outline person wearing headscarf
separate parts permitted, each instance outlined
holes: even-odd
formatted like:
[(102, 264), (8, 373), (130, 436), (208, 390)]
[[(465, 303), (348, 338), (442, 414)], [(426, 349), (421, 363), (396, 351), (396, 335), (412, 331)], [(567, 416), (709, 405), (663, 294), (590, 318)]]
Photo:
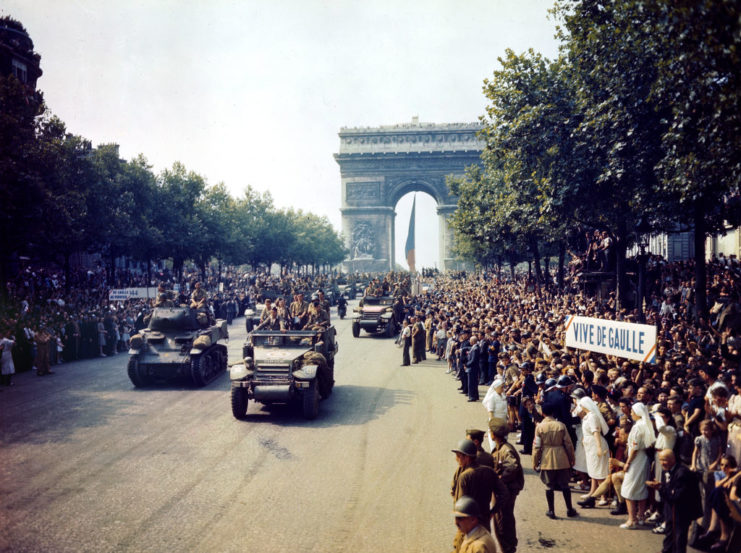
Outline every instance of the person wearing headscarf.
[(584, 507), (594, 507), (595, 503), (594, 493), (600, 484), (609, 474), (609, 451), (605, 435), (610, 430), (597, 405), (590, 397), (585, 396), (578, 400), (577, 411), (582, 420), (581, 431), (586, 460), (587, 473), (591, 480), (590, 493), (578, 504)]
[[(504, 388), (505, 384), (504, 379), (501, 375), (497, 375), (491, 385), (488, 389), (482, 403), (488, 414), (489, 421), (496, 419), (502, 420), (507, 424), (507, 401), (504, 392)], [(487, 438), (489, 442), (489, 448), (493, 449), (494, 445), (487, 433)]]
[(648, 496), (648, 490), (646, 484), (650, 461), (645, 450), (654, 445), (656, 438), (648, 409), (642, 402), (636, 402), (631, 409), (631, 416), (635, 422), (628, 438), (628, 456), (624, 466), (625, 477), (622, 486), (621, 493), (626, 501), (628, 512), (628, 520), (619, 527), (626, 529), (634, 529), (643, 524), (643, 520), (645, 508), (645, 501)]

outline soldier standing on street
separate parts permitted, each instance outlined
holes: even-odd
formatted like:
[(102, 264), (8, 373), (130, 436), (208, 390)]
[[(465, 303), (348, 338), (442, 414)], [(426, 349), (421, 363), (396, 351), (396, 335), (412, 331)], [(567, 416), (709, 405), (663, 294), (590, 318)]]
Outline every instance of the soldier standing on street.
[(494, 461), (492, 455), (483, 449), (482, 445), (485, 433), (483, 430), (473, 429), (468, 429), (466, 432), (466, 438), (472, 441), (476, 445), (477, 451), (476, 462), (482, 466), (488, 466), (495, 469)]
[(515, 501), (517, 496), (524, 487), (524, 475), (519, 456), (514, 446), (507, 442), (508, 427), (507, 422), (501, 419), (493, 419), (489, 421), (490, 436), (494, 447), (492, 454), (495, 471), (507, 488), (509, 495), (507, 501), (503, 503), (494, 516), (494, 525), (504, 553), (514, 553), (517, 547), (516, 522), (514, 515)]
[(506, 487), (491, 467), (481, 466), (476, 462), (477, 449), (472, 440), (464, 439), (459, 444), (458, 448), (452, 450), (456, 455), (458, 466), (452, 481), (451, 492), (454, 502), (466, 495), (475, 499), (481, 511), (479, 518), (480, 523), (489, 531), (492, 513), (490, 506), (493, 497), (495, 501), (494, 513), (498, 512), (500, 506), (507, 503), (509, 495)]
[(417, 317), (411, 317), (412, 328), (411, 333), (413, 356), (413, 363), (418, 363), (425, 359), (424, 349), (425, 343), (424, 327)]
[(454, 542), (454, 553), (501, 553), (502, 549), (494, 536), (493, 536), (479, 523), (480, 509), (476, 502), (473, 498), (466, 496), (462, 496), (454, 505), (455, 524), (458, 529)]

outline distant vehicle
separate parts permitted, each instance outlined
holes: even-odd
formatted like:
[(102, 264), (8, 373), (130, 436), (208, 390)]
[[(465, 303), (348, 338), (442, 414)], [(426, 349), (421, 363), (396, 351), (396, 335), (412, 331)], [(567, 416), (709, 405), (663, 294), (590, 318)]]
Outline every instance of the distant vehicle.
[(234, 417), (241, 420), (246, 417), (249, 399), (263, 404), (300, 402), (305, 419), (314, 419), (318, 414), (319, 400), (326, 398), (331, 394), (334, 384), (334, 358), (338, 349), (335, 328), (331, 326), (325, 330), (272, 331), (258, 330), (251, 333), (243, 347), (244, 362), (230, 367), (231, 391), (231, 406)]
[(146, 386), (155, 380), (188, 377), (196, 386), (204, 386), (216, 378), (220, 372), (227, 369), (227, 349), (223, 342), (228, 339), (227, 321), (219, 319), (209, 326), (206, 314), (187, 307), (156, 307), (153, 312), (147, 327), (131, 338), (127, 371), (131, 382), (137, 387)]
[(341, 320), (346, 316), (347, 310), (347, 300), (344, 295), (341, 295), (338, 300), (338, 314)]
[(400, 323), (396, 319), (394, 313), (393, 306), (395, 299), (390, 296), (383, 296), (379, 297), (369, 296), (365, 296), (361, 307), (354, 308), (355, 317), (352, 324), (352, 335), (357, 338), (360, 334), (361, 329), (373, 334), (382, 333), (387, 337), (394, 337), (398, 332)]

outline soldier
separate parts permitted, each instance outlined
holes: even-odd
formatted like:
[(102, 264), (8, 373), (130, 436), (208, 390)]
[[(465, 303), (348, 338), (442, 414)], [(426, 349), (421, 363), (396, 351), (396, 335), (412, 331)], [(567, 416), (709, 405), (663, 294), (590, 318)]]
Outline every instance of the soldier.
[(292, 325), (295, 328), (302, 328), (305, 324), (308, 317), (308, 304), (304, 299), (304, 295), (302, 291), (294, 295), (294, 300), (290, 305), (290, 313)]
[(484, 431), (476, 429), (468, 429), (466, 432), (466, 438), (472, 441), (476, 445), (477, 451), (476, 462), (482, 466), (488, 466), (495, 469), (494, 461), (492, 455), (484, 450), (482, 446), (483, 440), (485, 433)]
[(330, 314), (331, 306), (330, 302), (326, 297), (323, 291), (321, 289), (317, 291), (317, 295), (319, 299), (320, 305), (327, 313), (329, 317)]
[(282, 318), (278, 317), (278, 310), (277, 306), (272, 306), (270, 315), (263, 320), (256, 328), (255, 330), (275, 330), (286, 331), (286, 326)]
[(454, 505), (455, 524), (458, 529), (454, 542), (454, 553), (501, 553), (502, 549), (496, 539), (479, 523), (480, 509), (478, 505), (474, 499), (468, 496), (462, 496)]
[(191, 294), (191, 308), (200, 309), (206, 309), (207, 305), (208, 299), (207, 293), (201, 288), (201, 282), (196, 282), (194, 286), (194, 290)]
[(319, 298), (318, 297), (312, 297), (312, 303), (309, 309), (309, 315), (307, 324), (302, 328), (312, 330), (325, 330), (329, 325), (329, 314), (321, 307)]
[(524, 486), (524, 475), (519, 456), (514, 446), (507, 442), (508, 428), (506, 421), (499, 419), (491, 419), (489, 423), (490, 436), (494, 447), (492, 454), (495, 471), (507, 488), (509, 495), (508, 499), (501, 505), (494, 517), (494, 525), (504, 553), (515, 553), (517, 545), (516, 524), (514, 515), (515, 501), (517, 496)]
[(476, 462), (477, 449), (472, 440), (464, 439), (459, 444), (458, 448), (452, 450), (456, 455), (458, 468), (454, 474), (451, 490), (454, 502), (466, 494), (475, 499), (481, 510), (478, 521), (489, 531), (491, 517), (490, 504), (493, 496), (495, 500), (494, 513), (498, 511), (501, 505), (505, 505), (508, 500), (508, 490), (491, 467), (481, 466)]

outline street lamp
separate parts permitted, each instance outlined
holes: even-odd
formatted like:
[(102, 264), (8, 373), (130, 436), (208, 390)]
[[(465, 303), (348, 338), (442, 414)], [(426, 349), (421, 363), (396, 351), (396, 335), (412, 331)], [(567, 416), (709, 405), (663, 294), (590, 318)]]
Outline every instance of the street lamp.
[(643, 303), (645, 295), (645, 267), (648, 256), (646, 253), (649, 241), (651, 228), (645, 218), (641, 218), (638, 223), (635, 230), (637, 243), (639, 247), (639, 254), (637, 258), (639, 266), (638, 283), (638, 296), (637, 300), (638, 316), (639, 322), (645, 323), (643, 308)]

